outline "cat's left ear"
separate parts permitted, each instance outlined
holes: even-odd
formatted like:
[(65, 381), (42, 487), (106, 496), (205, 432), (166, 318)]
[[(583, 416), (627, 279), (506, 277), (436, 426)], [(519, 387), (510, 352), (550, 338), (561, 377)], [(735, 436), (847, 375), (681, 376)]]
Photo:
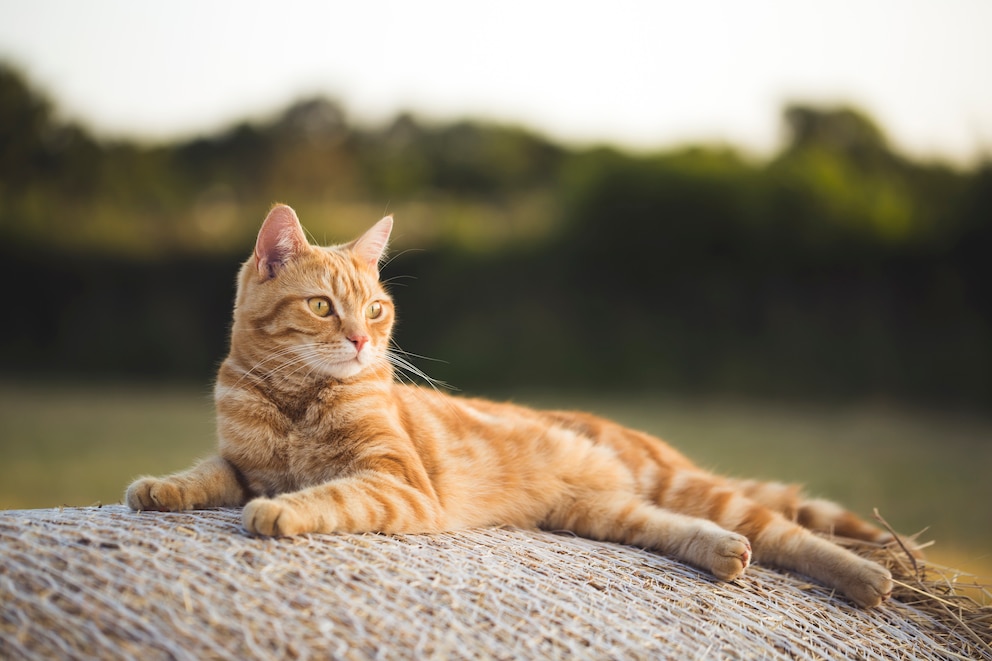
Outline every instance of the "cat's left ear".
[(352, 243), (351, 248), (365, 264), (377, 270), (379, 262), (384, 256), (393, 224), (392, 216), (385, 216), (359, 238)]

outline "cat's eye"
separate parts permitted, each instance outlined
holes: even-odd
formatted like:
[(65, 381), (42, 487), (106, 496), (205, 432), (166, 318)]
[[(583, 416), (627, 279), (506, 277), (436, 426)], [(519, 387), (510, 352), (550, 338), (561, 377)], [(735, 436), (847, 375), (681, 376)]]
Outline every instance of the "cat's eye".
[(372, 302), (366, 309), (366, 316), (370, 319), (375, 319), (379, 318), (382, 314), (383, 310), (383, 305), (379, 302)]
[(307, 300), (308, 307), (312, 313), (319, 317), (328, 317), (333, 311), (333, 307), (328, 299), (323, 297), (312, 297)]

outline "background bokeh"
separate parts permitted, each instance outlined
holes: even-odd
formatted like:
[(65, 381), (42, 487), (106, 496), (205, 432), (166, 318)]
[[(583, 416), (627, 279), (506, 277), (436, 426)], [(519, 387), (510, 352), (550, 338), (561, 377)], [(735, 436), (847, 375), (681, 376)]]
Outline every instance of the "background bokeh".
[(249, 253), (261, 219), (274, 199), (293, 203), (316, 242), (349, 240), (387, 211), (397, 215), (393, 260), (384, 269), (399, 304), (399, 346), (446, 361), (429, 367), (435, 377), (473, 390), (522, 386), (620, 387), (853, 399), (874, 398), (984, 408), (992, 399), (992, 167), (984, 162), (967, 169), (907, 158), (890, 147), (881, 126), (864, 113), (847, 107), (787, 106), (782, 114), (785, 145), (767, 160), (750, 159), (728, 147), (697, 146), (636, 155), (612, 149), (566, 147), (524, 129), (470, 121), (431, 125), (405, 113), (377, 128), (351, 124), (336, 103), (320, 98), (297, 102), (267, 122), (241, 123), (212, 135), (154, 146), (100, 140), (80, 126), (60, 122), (50, 103), (17, 70), (0, 69), (3, 189), (0, 271), (12, 320), (3, 326), (2, 365), (8, 374), (207, 380), (224, 352), (235, 268)]
[[(390, 261), (383, 271), (400, 310), (396, 340), (428, 374), (465, 392), (600, 411), (673, 439), (690, 454), (718, 470), (806, 483), (868, 515), (876, 505), (906, 533), (930, 525), (929, 536), (946, 540), (947, 558), (985, 573), (992, 534), (992, 162), (980, 138), (968, 147), (949, 141), (945, 153), (903, 147), (856, 95), (824, 102), (822, 92), (782, 98), (768, 119), (776, 138), (756, 149), (686, 131), (684, 138), (633, 145), (630, 135), (596, 141), (571, 139), (511, 111), (480, 110), (478, 93), (466, 88), (466, 116), (409, 109), (356, 113), (346, 99), (299, 84), (294, 96), (167, 134), (130, 125), (115, 133), (109, 119), (63, 106), (58, 90), (35, 81), (28, 52), (0, 63), (0, 269), (5, 311), (0, 331), (0, 473), (0, 508), (112, 502), (133, 474), (177, 469), (210, 450), (209, 383), (226, 346), (234, 277), (271, 202), (293, 204), (316, 243), (346, 241), (388, 212), (397, 218)], [(215, 25), (217, 44), (196, 46), (206, 68), (219, 59), (238, 67), (222, 49), (238, 35)], [(462, 24), (481, 29), (480, 18), (461, 16)], [(99, 11), (135, 11), (104, 2)], [(589, 87), (610, 76), (592, 70)], [(59, 80), (41, 64), (42, 79)]]

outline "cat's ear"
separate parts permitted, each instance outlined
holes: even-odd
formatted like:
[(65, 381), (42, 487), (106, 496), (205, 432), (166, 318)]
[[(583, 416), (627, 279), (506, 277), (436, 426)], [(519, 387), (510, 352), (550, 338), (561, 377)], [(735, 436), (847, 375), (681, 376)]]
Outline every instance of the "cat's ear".
[(258, 272), (264, 281), (273, 278), (286, 263), (309, 249), (309, 245), (296, 213), (291, 207), (279, 204), (271, 209), (263, 223), (258, 235), (254, 253)]
[(393, 224), (392, 216), (386, 216), (380, 220), (360, 237), (351, 244), (351, 248), (363, 262), (374, 269), (377, 269), (379, 263), (385, 253), (386, 248)]

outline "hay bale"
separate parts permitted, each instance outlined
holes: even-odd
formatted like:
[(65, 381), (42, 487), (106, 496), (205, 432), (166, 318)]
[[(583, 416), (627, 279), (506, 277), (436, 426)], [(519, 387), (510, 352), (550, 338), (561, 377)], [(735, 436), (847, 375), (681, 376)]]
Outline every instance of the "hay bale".
[(245, 536), (237, 509), (168, 514), (132, 512), (121, 506), (104, 507), (0, 512), (0, 658), (256, 659), (287, 658), (579, 658), (991, 658), (992, 610), (975, 606), (965, 614), (956, 596), (936, 596), (957, 611), (958, 617), (941, 617), (911, 590), (875, 610), (861, 610), (796, 576), (753, 566), (742, 580), (725, 584), (671, 559), (637, 549), (569, 536), (517, 529), (490, 529), (431, 535), (307, 535), (276, 540)]

